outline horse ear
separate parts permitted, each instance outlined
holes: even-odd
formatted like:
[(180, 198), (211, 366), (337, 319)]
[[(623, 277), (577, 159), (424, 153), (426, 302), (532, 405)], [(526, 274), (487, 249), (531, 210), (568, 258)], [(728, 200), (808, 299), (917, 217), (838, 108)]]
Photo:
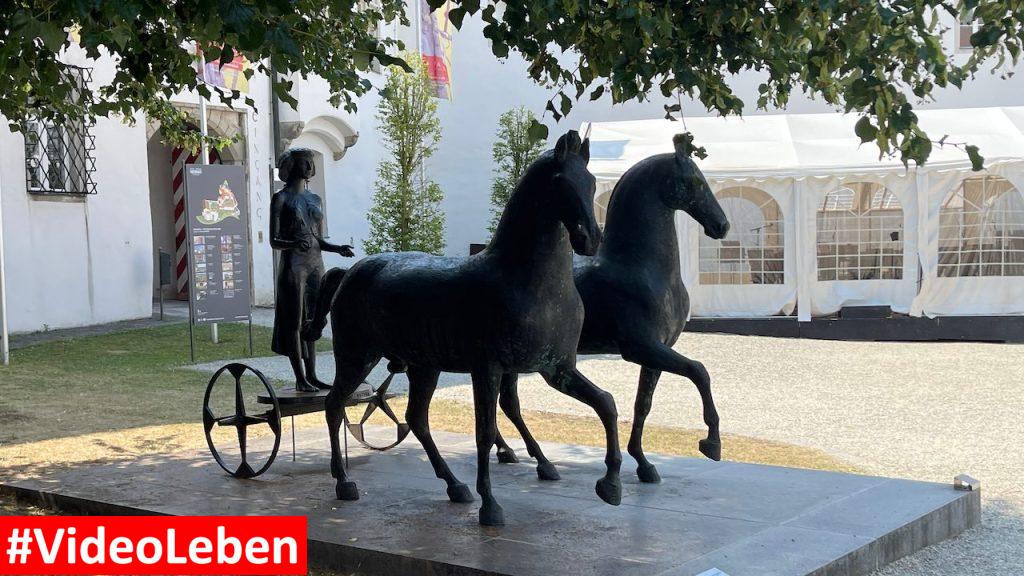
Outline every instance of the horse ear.
[(684, 133), (680, 134), (676, 134), (673, 138), (674, 149), (677, 155), (685, 158), (689, 156), (692, 149), (693, 136), (689, 133)]
[(564, 162), (570, 153), (575, 154), (579, 153), (581, 144), (578, 132), (574, 130), (568, 130), (557, 142), (555, 148), (555, 157), (560, 162)]
[(561, 136), (556, 143), (555, 150), (555, 157), (558, 162), (563, 162), (566, 160), (568, 152), (568, 146), (567, 142), (568, 134), (564, 134), (566, 135)]
[(590, 141), (589, 137), (583, 140), (580, 150), (580, 154), (583, 159), (585, 164), (589, 164), (590, 154)]

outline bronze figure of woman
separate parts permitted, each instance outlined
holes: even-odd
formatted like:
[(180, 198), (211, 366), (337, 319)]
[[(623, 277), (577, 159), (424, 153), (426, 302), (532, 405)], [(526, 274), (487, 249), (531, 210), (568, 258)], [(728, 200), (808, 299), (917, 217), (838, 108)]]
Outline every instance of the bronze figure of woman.
[(322, 228), (323, 215), (321, 198), (307, 188), (308, 180), (315, 175), (313, 151), (303, 148), (292, 148), (283, 153), (278, 162), (279, 179), (287, 184), (272, 197), (270, 219), (270, 243), (272, 248), (281, 251), (276, 286), (276, 302), (272, 342), (272, 350), (289, 358), (295, 377), (295, 389), (300, 392), (311, 392), (330, 387), (318, 380), (315, 371), (315, 342), (301, 340), (300, 335), (301, 327), (313, 317), (324, 270), (322, 251), (333, 252), (349, 258), (355, 254), (351, 246), (332, 244), (323, 239)]

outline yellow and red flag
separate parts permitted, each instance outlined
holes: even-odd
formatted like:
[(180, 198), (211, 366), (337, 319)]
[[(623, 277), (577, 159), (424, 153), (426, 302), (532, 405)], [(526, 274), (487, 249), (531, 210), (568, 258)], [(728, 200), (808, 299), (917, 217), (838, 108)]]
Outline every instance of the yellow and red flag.
[(200, 66), (202, 53), (202, 49), (197, 46), (196, 60), (195, 65), (199, 79), (209, 85), (214, 86), (230, 91), (236, 90), (243, 93), (249, 93), (249, 84), (245, 72), (252, 66), (245, 56), (235, 51), (235, 57), (229, 62), (221, 66), (219, 60), (219, 49), (208, 53), (212, 56), (215, 52), (218, 56), (205, 60), (205, 66)]

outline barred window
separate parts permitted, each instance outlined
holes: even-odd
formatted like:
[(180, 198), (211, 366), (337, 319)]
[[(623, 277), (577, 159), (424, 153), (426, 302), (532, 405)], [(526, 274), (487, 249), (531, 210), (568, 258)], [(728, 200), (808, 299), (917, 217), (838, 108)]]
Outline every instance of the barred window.
[(699, 280), (702, 285), (784, 284), (784, 219), (778, 204), (767, 192), (751, 186), (737, 186), (723, 189), (716, 196), (731, 225), (728, 234), (724, 239), (716, 240), (701, 234), (699, 241)]
[(898, 198), (888, 189), (878, 183), (860, 182), (841, 185), (827, 193), (817, 216), (817, 264), (819, 281), (848, 280), (898, 279), (903, 278), (903, 213)]
[[(25, 148), (26, 182), (29, 193), (38, 194), (88, 195), (96, 193), (96, 188), (91, 175), (95, 170), (95, 139), (90, 130), (91, 124), (84, 119), (69, 119), (60, 124), (48, 120), (33, 118), (25, 122), (23, 128)], [(64, 79), (70, 87), (69, 99), (79, 100), (92, 76), (88, 68), (68, 67)]]
[(989, 176), (966, 179), (947, 196), (940, 210), (940, 222), (938, 246), (938, 277), (999, 276), (1024, 276), (1024, 196), (1008, 181), (1000, 177)]

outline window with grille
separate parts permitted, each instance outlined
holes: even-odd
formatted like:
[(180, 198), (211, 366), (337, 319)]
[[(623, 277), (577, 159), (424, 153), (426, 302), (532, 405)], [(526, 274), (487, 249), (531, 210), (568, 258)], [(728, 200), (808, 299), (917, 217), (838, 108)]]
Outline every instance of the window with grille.
[(699, 241), (699, 278), (702, 285), (784, 284), (784, 219), (778, 204), (768, 193), (755, 187), (738, 186), (723, 189), (716, 196), (731, 225), (727, 236), (719, 241), (702, 234)]
[(817, 238), (816, 242), (818, 281), (892, 279), (901, 279), (903, 275), (903, 213), (898, 198), (888, 189), (877, 183), (841, 183), (837, 188), (828, 192), (817, 214)]
[[(97, 191), (92, 175), (95, 170), (95, 139), (90, 130), (91, 126), (85, 119), (69, 119), (61, 123), (35, 118), (25, 122), (23, 128), (25, 148), (26, 182), (29, 193), (37, 194), (89, 195)], [(67, 69), (64, 80), (70, 86), (69, 99), (79, 99), (92, 77), (89, 69), (72, 67)]]
[(1000, 177), (989, 176), (965, 180), (947, 196), (940, 210), (940, 223), (938, 247), (938, 277), (1002, 276), (1024, 276), (1024, 197), (1011, 183)]

